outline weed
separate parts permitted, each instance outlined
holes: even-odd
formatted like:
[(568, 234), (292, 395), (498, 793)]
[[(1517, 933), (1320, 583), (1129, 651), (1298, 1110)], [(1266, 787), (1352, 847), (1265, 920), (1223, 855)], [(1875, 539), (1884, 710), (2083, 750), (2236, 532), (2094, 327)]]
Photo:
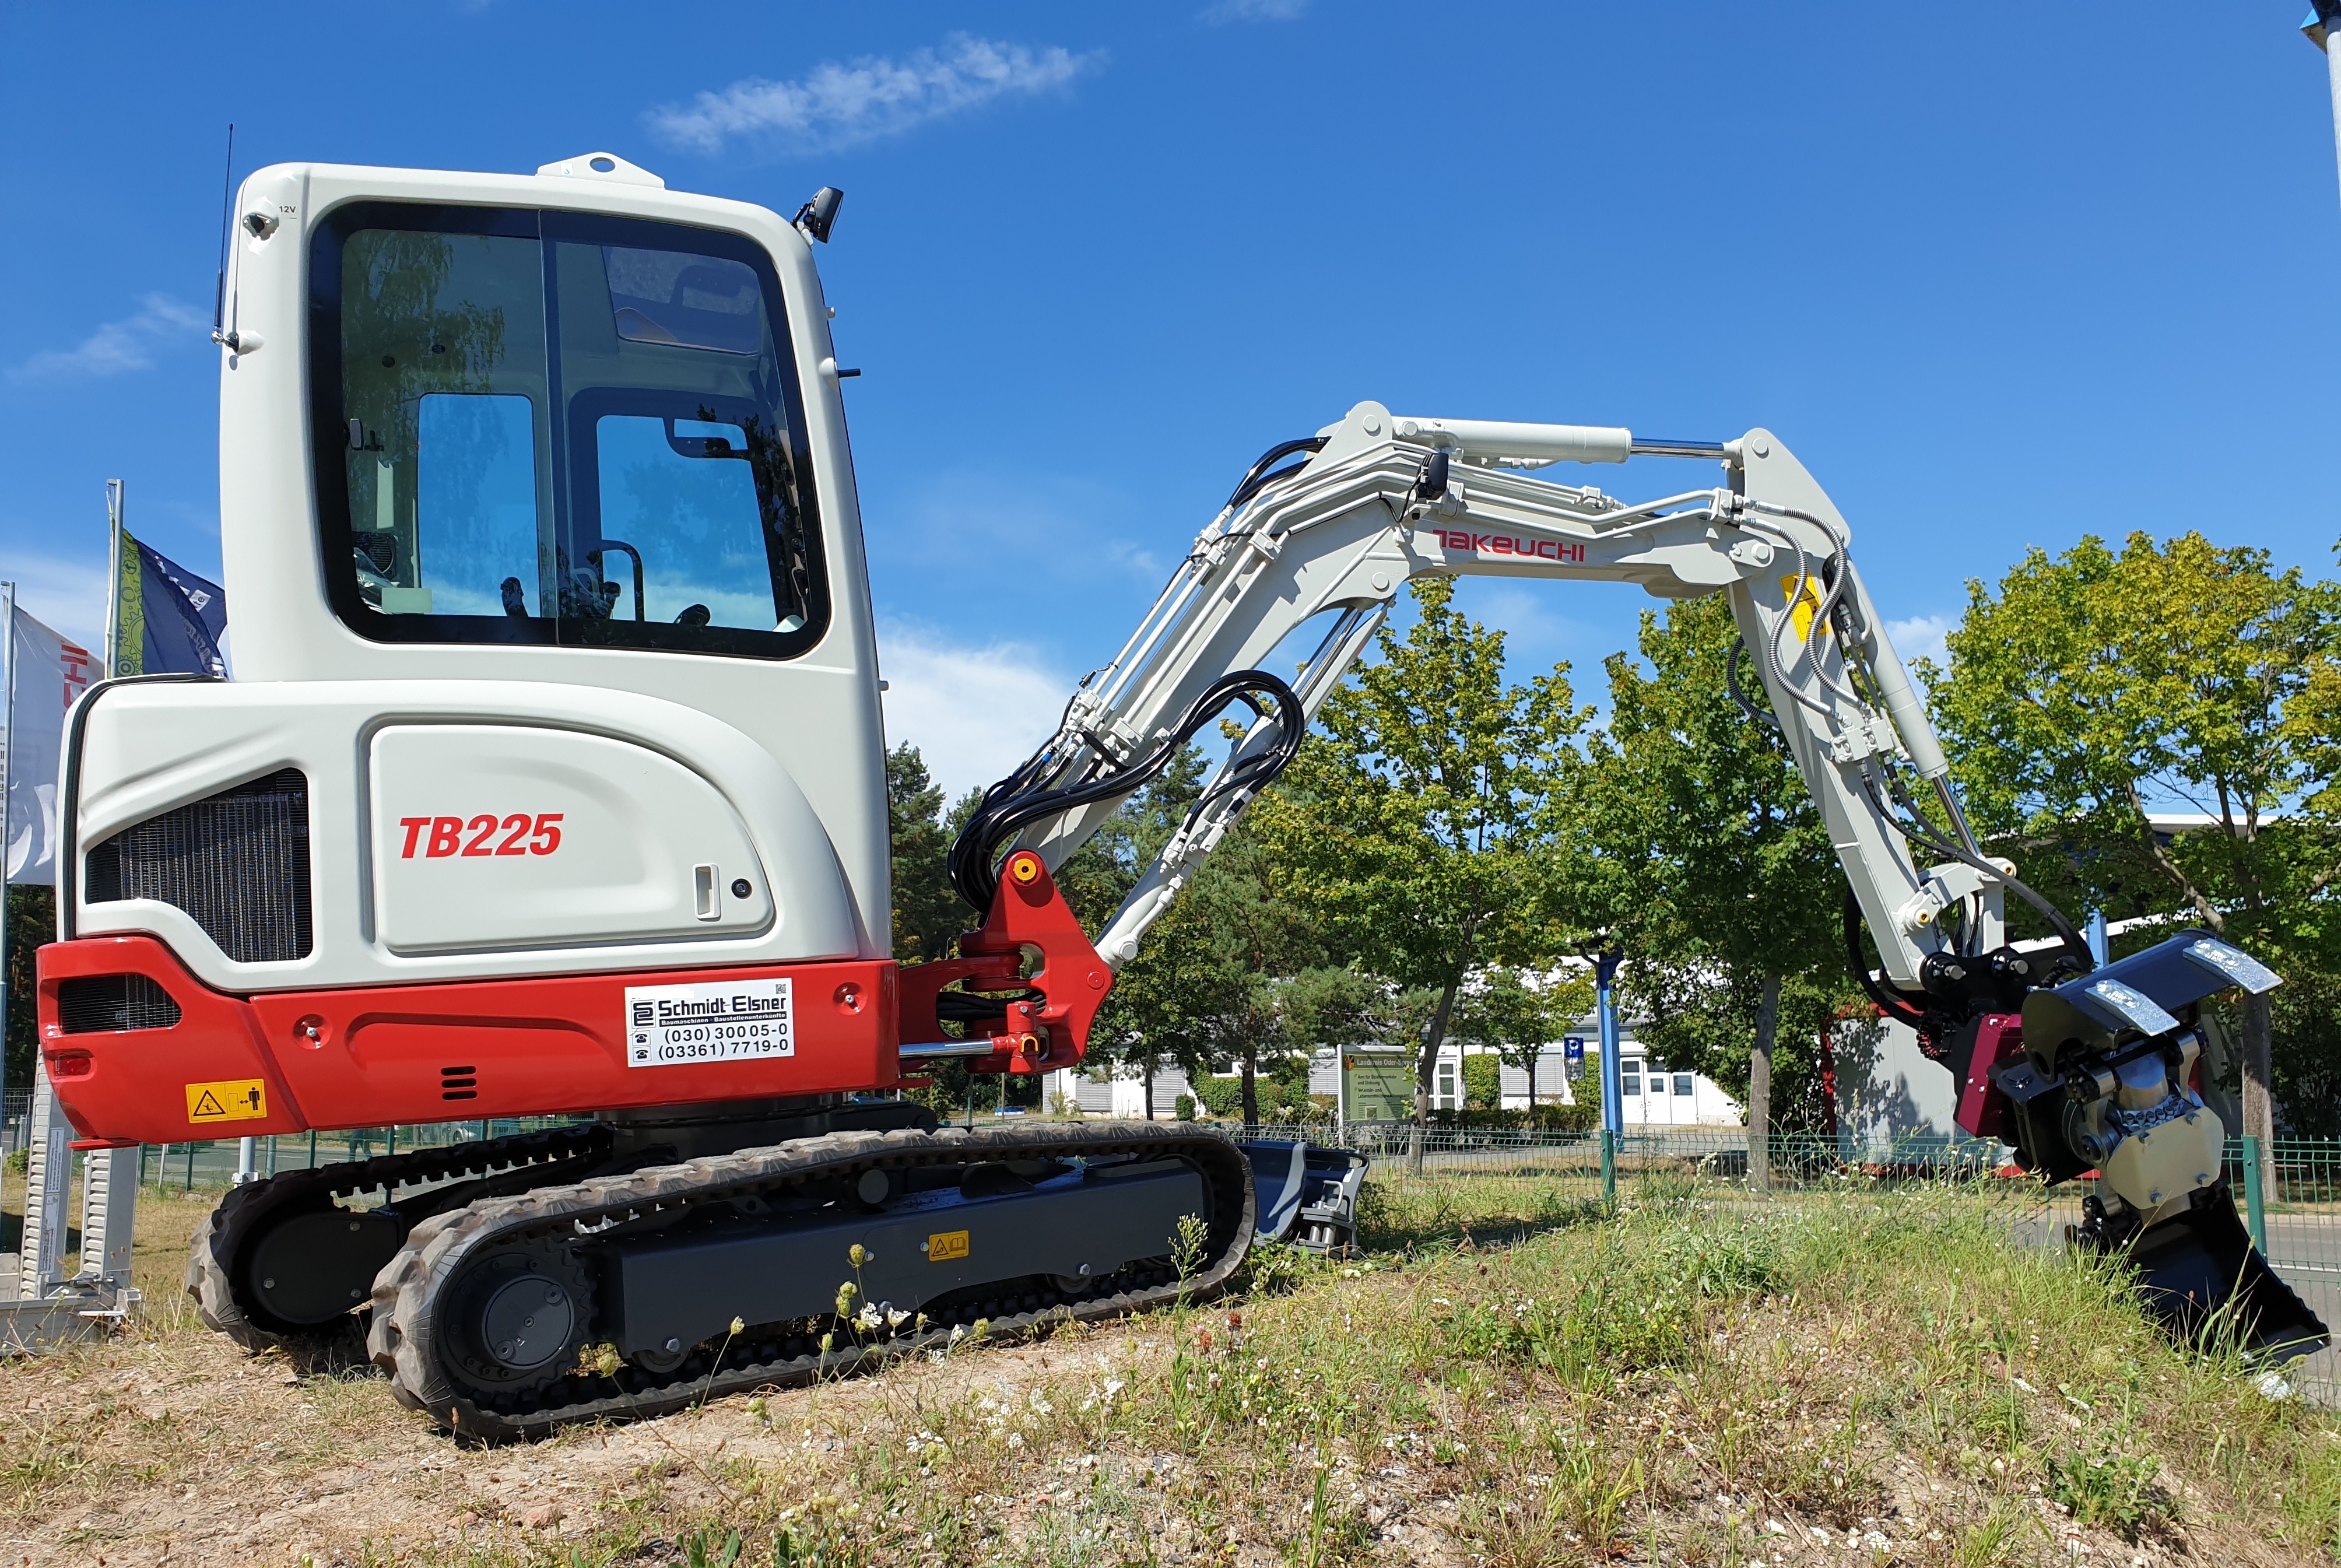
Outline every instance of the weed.
[(2158, 1460), (2144, 1455), (2125, 1454), (2101, 1440), (2085, 1450), (2074, 1449), (2048, 1461), (2053, 1499), (2069, 1509), (2078, 1523), (2114, 1529), (2127, 1540), (2135, 1540), (2142, 1525), (2161, 1517), (2164, 1509), (2155, 1483), (2161, 1469)]

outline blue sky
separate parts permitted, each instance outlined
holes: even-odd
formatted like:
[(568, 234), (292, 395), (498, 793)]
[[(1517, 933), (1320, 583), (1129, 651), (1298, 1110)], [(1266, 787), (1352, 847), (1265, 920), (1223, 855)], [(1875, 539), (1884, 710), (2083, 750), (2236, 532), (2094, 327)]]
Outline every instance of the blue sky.
[[(1146, 8), (1038, 4), (727, 7), (423, 0), (408, 5), (67, 6), (17, 0), (0, 14), (0, 183), (14, 217), (0, 265), (14, 325), (0, 351), (0, 569), (61, 629), (94, 636), (101, 619), (105, 479), (127, 480), (133, 529), (202, 573), (218, 569), (214, 367), (208, 330), (224, 123), (238, 123), (237, 173), (287, 158), (519, 170), (593, 148), (615, 151), (687, 187), (792, 208), (824, 182), (849, 193), (824, 267), (842, 359), (866, 370), (848, 394), (897, 733), (921, 742), (954, 785), (991, 776), (1045, 731), (1071, 679), (1110, 654), (1250, 458), (1370, 396), (1417, 414), (1627, 424), (1648, 434), (1722, 439), (1759, 423), (1778, 431), (1838, 499), (1876, 596), (1917, 643), (2030, 544), (2193, 526), (2325, 573), (2337, 535), (2331, 390), (2341, 353), (2328, 287), (2341, 232), (2323, 59), (2295, 31), (2303, 0), (2191, 5), (1421, 5), (1335, 0), (1193, 0)], [(1614, 586), (1477, 584), (1466, 606), (1509, 627), (1521, 672), (1569, 659), (1587, 688), (1649, 601)], [(1627, 494), (1708, 484), (1708, 468), (1648, 463), (1593, 478)]]

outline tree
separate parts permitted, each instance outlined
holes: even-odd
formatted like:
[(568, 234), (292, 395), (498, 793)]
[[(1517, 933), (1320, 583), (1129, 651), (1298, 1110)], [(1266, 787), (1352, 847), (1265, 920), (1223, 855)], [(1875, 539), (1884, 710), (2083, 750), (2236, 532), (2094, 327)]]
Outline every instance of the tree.
[(1594, 986), (1589, 976), (1574, 973), (1539, 984), (1518, 968), (1498, 965), (1488, 972), (1477, 986), (1469, 988), (1458, 1003), (1455, 1033), (1493, 1049), (1500, 1064), (1524, 1071), (1528, 1081), (1528, 1127), (1536, 1126), (1536, 1066), (1548, 1047), (1594, 1004)]
[(1288, 1024), (1283, 981), (1315, 963), (1320, 951), (1302, 909), (1274, 895), (1269, 884), (1265, 853), (1258, 840), (1240, 824), (1203, 864), (1192, 882), (1149, 932), (1136, 958), (1124, 965), (1101, 1014), (1098, 1036), (1111, 1039), (1125, 1056), (1142, 1051), (1150, 1061), (1168, 1054), (1184, 1066), (1200, 1092), (1206, 1076), (1233, 1065), (1240, 1070), (1240, 1107), (1247, 1125), (1260, 1122), (1259, 1075), (1264, 1064), (1273, 1068), (1302, 1044)]
[[(2335, 812), (2336, 716), (2341, 716), (2341, 605), (2334, 585), (2273, 570), (2265, 550), (2216, 546), (2192, 531), (2162, 544), (2134, 532), (2117, 554), (2092, 535), (2054, 558), (2037, 547), (1991, 591), (1975, 580), (1961, 625), (1948, 635), (1948, 674), (1921, 664), (1942, 734), (1980, 832), (2014, 839), (2019, 862), (2097, 905), (2139, 902), (2168, 925), (2201, 924), (2276, 966), (2334, 970), (2341, 938), (2327, 894), (2341, 867), (2341, 812)], [(2271, 1007), (2266, 997), (2241, 1003), (2245, 1132), (2272, 1135)], [(2156, 831), (2148, 814), (2175, 808), (2205, 814), (2205, 827), (2174, 835)]]
[(941, 820), (944, 793), (932, 783), (919, 750), (908, 741), (890, 750), (885, 758), (892, 884), (892, 936), (896, 961), (911, 964), (945, 956), (953, 938), (975, 920), (951, 886), (945, 867), (951, 834)]
[(1452, 582), (1434, 577), (1412, 584), (1420, 616), (1403, 637), (1385, 629), (1377, 641), (1380, 656), (1325, 704), (1320, 726), (1276, 788), (1253, 809), (1257, 832), (1278, 868), (1279, 890), (1321, 924), (1329, 950), (1404, 989), (1430, 989), (1439, 999), (1420, 1037), (1412, 1157), (1419, 1161), (1435, 1064), (1466, 974), (1487, 962), (1551, 962), (1561, 951), (1538, 915), (1535, 890), (1553, 820), (1549, 806), (1565, 748), (1589, 716), (1575, 707), (1564, 665), (1521, 686), (1504, 680), (1503, 634), (1469, 621), (1451, 607)]
[[(1607, 726), (1589, 737), (1565, 797), (1567, 851), (1559, 882), (1581, 920), (1602, 928), (1629, 957), (1624, 987), (1652, 1018), (1648, 1042), (1670, 1060), (1729, 1083), (1745, 1061), (1751, 1184), (1767, 1184), (1775, 1048), (1790, 980), (1808, 976), (1818, 990), (1843, 964), (1833, 933), (1842, 902), (1842, 877), (1818, 809), (1783, 743), (1736, 706), (1726, 684), (1728, 653), (1738, 634), (1727, 600), (1717, 594), (1643, 615), (1639, 647), (1649, 670), (1623, 653), (1606, 661), (1612, 710)], [(1801, 1035), (1807, 1018), (1792, 1007), (1789, 1021)]]

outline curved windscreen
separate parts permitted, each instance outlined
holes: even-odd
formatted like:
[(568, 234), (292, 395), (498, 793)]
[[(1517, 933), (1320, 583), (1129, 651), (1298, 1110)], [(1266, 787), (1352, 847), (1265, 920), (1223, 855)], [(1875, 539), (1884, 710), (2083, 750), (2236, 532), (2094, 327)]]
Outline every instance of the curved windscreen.
[(759, 245), (724, 232), (564, 214), (368, 204), (338, 211), (320, 235), (313, 272), (319, 507), (329, 590), (343, 619), (375, 640), (559, 643), (788, 657), (812, 645), (826, 624), (828, 602), (797, 382), (776, 276)]

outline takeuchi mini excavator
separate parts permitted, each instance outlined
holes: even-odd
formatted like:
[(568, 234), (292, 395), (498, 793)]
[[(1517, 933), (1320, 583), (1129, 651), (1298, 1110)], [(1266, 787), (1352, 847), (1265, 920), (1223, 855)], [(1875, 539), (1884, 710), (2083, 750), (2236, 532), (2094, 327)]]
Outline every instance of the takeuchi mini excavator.
[[(2250, 1248), (2224, 1178), (2219, 992), (2278, 983), (2246, 954), (2198, 931), (2099, 968), (2073, 928), (1968, 831), (1936, 739), (1849, 554), (1846, 522), (1778, 436), (1661, 442), (1619, 428), (1404, 416), (1370, 402), (1253, 465), (1120, 654), (1075, 691), (1053, 735), (984, 798), (951, 854), (952, 880), (982, 920), (947, 959), (903, 968), (892, 960), (879, 665), (836, 356), (811, 245), (827, 238), (840, 196), (826, 189), (796, 215), (677, 191), (619, 157), (592, 154), (520, 176), (308, 165), (267, 167), (240, 187), (221, 342), (222, 548), (237, 609), (235, 682), (134, 676), (94, 685), (71, 712), (62, 771), (59, 940), (39, 952), (45, 1068), (85, 1146), (589, 1112), (553, 1129), (287, 1174), (232, 1190), (196, 1237), (187, 1279), (208, 1322), (250, 1348), (347, 1332), (356, 1313), (400, 1399), (468, 1434), (506, 1437), (827, 1373), (990, 1327), (1103, 1316), (1221, 1287), (1251, 1243), (1256, 1197), (1243, 1153), (1206, 1127), (1118, 1122), (941, 1129), (921, 1105), (879, 1096), (951, 1057), (983, 1074), (1042, 1074), (1075, 1064), (1117, 967), (1278, 770), (1413, 577), (1467, 574), (1632, 584), (1665, 599), (1726, 594), (1743, 637), (1732, 675), (1752, 722), (1774, 724), (1819, 805), (1848, 876), (1845, 932), (1852, 970), (1963, 1086), (1959, 1122), (2054, 1179), (2099, 1172), (2086, 1242), (2134, 1252), (2167, 1318), (2190, 1331), (2225, 1312), (2248, 1343), (2301, 1350), (2325, 1331)], [(1051, 872), (1130, 793), (1230, 712), (1243, 729), (1184, 822), (1092, 944)], [(1699, 464), (1716, 482), (1630, 502), (1540, 471), (1634, 461)], [(2036, 905), (2061, 944), (2019, 953), (2002, 931), (2007, 894)]]

